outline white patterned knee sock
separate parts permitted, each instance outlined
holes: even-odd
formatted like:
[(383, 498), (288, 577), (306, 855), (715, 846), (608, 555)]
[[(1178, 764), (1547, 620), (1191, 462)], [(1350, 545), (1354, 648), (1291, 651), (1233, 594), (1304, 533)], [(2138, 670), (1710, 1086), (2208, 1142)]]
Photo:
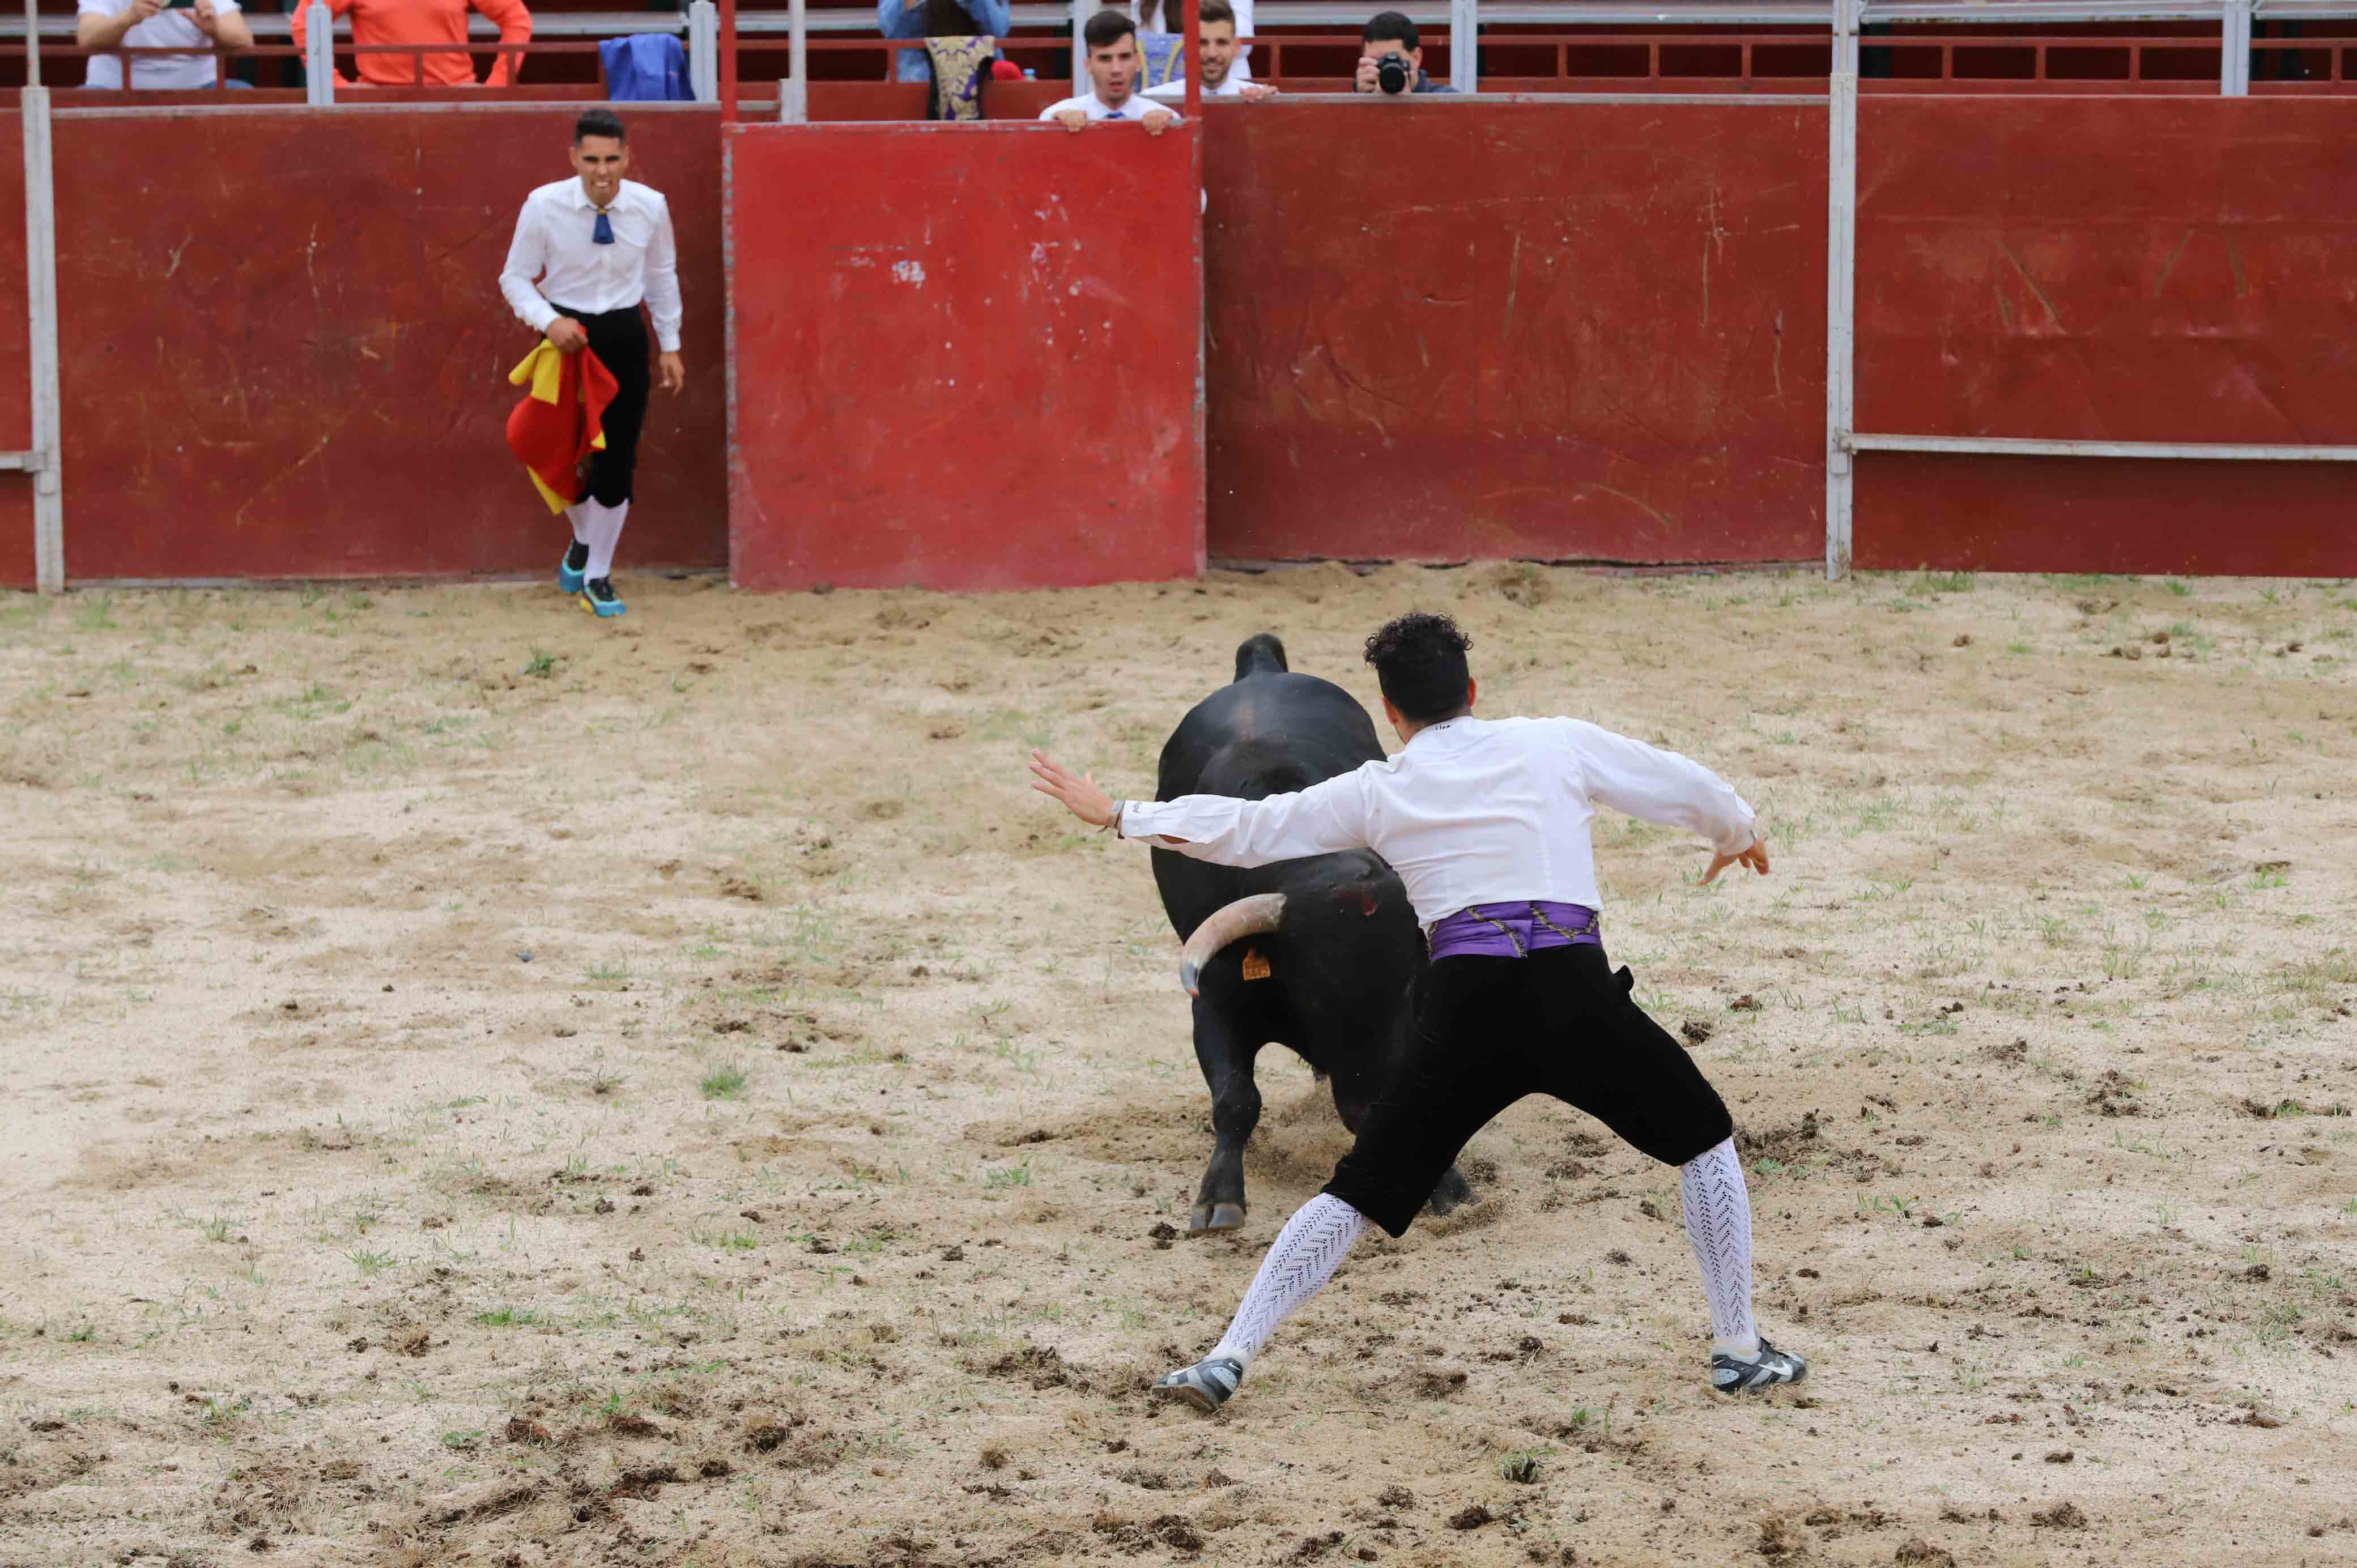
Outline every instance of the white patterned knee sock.
[(615, 553), (631, 504), (627, 499), (610, 506), (592, 501), (585, 504), (588, 510), (587, 520), (589, 560), (584, 570), (585, 578), (593, 581), (609, 577)]
[(565, 509), (576, 542), (586, 545), (590, 542), (585, 519), (585, 508), (591, 503), (584, 501), (571, 504)]
[(1752, 1303), (1752, 1241), (1750, 1203), (1739, 1158), (1730, 1138), (1681, 1166), (1683, 1210), (1689, 1240), (1702, 1273), (1712, 1316), (1714, 1352), (1750, 1357), (1758, 1354), (1759, 1337)]
[(1290, 1218), (1269, 1250), (1226, 1333), (1209, 1356), (1232, 1358), (1247, 1368), (1284, 1320), (1325, 1285), (1370, 1222), (1352, 1206), (1321, 1192)]

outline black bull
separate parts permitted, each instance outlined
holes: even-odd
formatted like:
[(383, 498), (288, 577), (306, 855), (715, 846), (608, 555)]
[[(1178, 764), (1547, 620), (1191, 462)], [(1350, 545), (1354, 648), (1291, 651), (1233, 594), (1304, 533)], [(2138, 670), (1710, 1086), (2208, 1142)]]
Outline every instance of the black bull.
[[(1199, 988), (1193, 1003), (1193, 1043), (1211, 1096), (1215, 1144), (1189, 1221), (1194, 1233), (1240, 1227), (1247, 1211), (1242, 1155), (1263, 1107), (1254, 1077), (1255, 1057), (1266, 1042), (1286, 1045), (1329, 1081), (1343, 1125), (1355, 1133), (1409, 1039), (1407, 1010), (1413, 977), (1426, 960), (1423, 937), (1398, 875), (1372, 852), (1358, 851), (1281, 862), (1248, 871), (1216, 865), (1157, 847), (1152, 857), (1157, 888), (1173, 928), (1189, 945), (1188, 975)], [(1160, 754), (1157, 799), (1200, 793), (1255, 799), (1294, 791), (1383, 757), (1375, 729), (1356, 700), (1329, 682), (1289, 671), (1280, 640), (1265, 633), (1239, 646), (1234, 681), (1194, 706)], [(1430, 1208), (1442, 1213), (1472, 1196), (1462, 1176), (1452, 1167), (1435, 1188)]]

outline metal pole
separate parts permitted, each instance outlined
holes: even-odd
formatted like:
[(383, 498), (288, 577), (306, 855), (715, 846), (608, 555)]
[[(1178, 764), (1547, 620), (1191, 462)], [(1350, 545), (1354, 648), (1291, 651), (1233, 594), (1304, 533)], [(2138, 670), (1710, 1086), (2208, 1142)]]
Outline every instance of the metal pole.
[[(1185, 51), (1182, 63), (1184, 88), (1183, 108), (1186, 118), (1191, 123), (1199, 118), (1200, 111), (1200, 71), (1201, 46), (1200, 0), (1185, 0), (1183, 27)], [(1195, 171), (1200, 188), (1200, 133), (1192, 133), (1198, 136)], [(1167, 23), (1168, 0), (1165, 0), (1164, 18)]]
[(1479, 81), (1478, 59), (1479, 0), (1450, 0), (1449, 10), (1451, 70), (1450, 85), (1460, 93), (1477, 92)]
[(791, 123), (807, 123), (808, 23), (805, 0), (791, 0), (790, 7), (790, 81), (780, 84), (780, 120)]
[(331, 106), (334, 102), (333, 22), (326, 5), (317, 0), (309, 0), (306, 13), (307, 29), (305, 60), (307, 103), (313, 107)]
[(1072, 0), (1071, 16), (1071, 73), (1073, 95), (1077, 96), (1089, 90), (1086, 70), (1086, 48), (1083, 35), (1086, 21), (1092, 13), (1088, 8), (1088, 0)]
[(738, 118), (738, 64), (737, 55), (737, 0), (718, 0), (719, 12), (718, 68), (717, 71), (721, 123), (733, 124)]
[(1853, 552), (1853, 467), (1848, 439), (1855, 414), (1854, 362), (1854, 304), (1857, 184), (1859, 0), (1834, 0), (1829, 112), (1826, 414), (1826, 512), (1825, 572), (1830, 581), (1848, 574)]
[(692, 91), (697, 102), (716, 102), (718, 98), (717, 59), (717, 11), (712, 0), (694, 0), (688, 10), (688, 52)]
[(2222, 31), (2221, 93), (2226, 96), (2247, 96), (2249, 90), (2252, 42), (2254, 0), (2225, 0)]
[(39, 46), (34, 0), (26, 0), (28, 82), (21, 96), (26, 186), (27, 263), (31, 405), (30, 453), (27, 465), (32, 468), (36, 581), (39, 592), (59, 593), (65, 587), (61, 478), (61, 406), (58, 328), (54, 197), (49, 93), (41, 83)]

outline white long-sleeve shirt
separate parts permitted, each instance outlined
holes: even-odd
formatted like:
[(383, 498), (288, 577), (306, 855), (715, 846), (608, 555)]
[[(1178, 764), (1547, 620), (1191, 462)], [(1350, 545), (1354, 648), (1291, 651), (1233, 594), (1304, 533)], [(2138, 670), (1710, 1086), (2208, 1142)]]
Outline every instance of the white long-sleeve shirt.
[(1722, 854), (1738, 854), (1754, 842), (1755, 812), (1726, 781), (1698, 763), (1586, 722), (1568, 718), (1483, 720), (1466, 715), (1425, 727), (1398, 754), (1296, 792), (1253, 800), (1198, 794), (1166, 802), (1128, 802), (1119, 830), (1127, 838), (1168, 837), (1183, 842), (1167, 846), (1195, 858), (1242, 867), (1363, 847), (1382, 855), (1400, 875), (1421, 924), (1426, 926), (1472, 905), (1530, 899), (1601, 907), (1588, 829), (1596, 804), (1696, 832)]
[(536, 188), (524, 201), (499, 285), (519, 318), (541, 333), (560, 315), (554, 305), (594, 315), (647, 304), (661, 350), (678, 352), (683, 313), (673, 227), (665, 198), (651, 188), (625, 178), (607, 210), (615, 242), (598, 245), (594, 240), (597, 209), (577, 177)]

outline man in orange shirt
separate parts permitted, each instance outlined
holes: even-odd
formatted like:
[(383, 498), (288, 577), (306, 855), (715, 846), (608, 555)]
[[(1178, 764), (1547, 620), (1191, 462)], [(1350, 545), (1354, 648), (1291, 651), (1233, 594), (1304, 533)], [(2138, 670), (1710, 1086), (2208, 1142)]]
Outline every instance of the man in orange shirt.
[[(355, 45), (465, 44), (468, 41), (468, 15), (470, 5), (498, 27), (501, 43), (525, 43), (532, 38), (531, 16), (523, 0), (325, 0), (332, 16), (350, 14)], [(418, 57), (385, 52), (355, 56), (361, 85), (399, 87), (420, 84)], [(422, 84), (432, 86), (477, 85), (471, 57), (453, 48), (424, 54)], [(512, 83), (521, 55), (502, 55), (495, 60), (485, 85), (504, 86)], [(297, 48), (305, 46), (309, 0), (298, 0), (291, 19), (293, 40)], [(338, 74), (339, 85), (354, 85)]]

